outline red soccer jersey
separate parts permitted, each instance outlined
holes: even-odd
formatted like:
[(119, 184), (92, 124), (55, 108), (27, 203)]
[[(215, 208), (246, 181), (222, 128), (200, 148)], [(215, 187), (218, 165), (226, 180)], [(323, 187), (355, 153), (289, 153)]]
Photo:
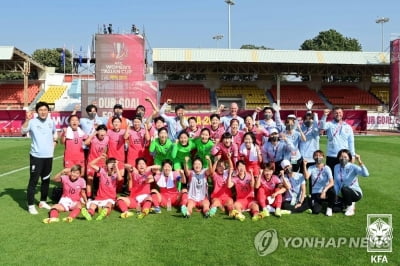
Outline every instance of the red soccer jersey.
[(125, 162), (125, 152), (124, 147), (125, 141), (124, 136), (125, 130), (121, 130), (117, 132), (113, 130), (108, 130), (107, 133), (108, 137), (109, 135), (108, 155), (109, 158), (114, 158), (121, 162)]
[(261, 182), (260, 187), (261, 187), (268, 191), (274, 191), (278, 184), (281, 184), (281, 182), (279, 178), (275, 175), (272, 175), (269, 181), (262, 177), (260, 181)]
[[(89, 153), (88, 157), (88, 161), (90, 162), (95, 159), (101, 156), (107, 149), (107, 147), (109, 143), (109, 136), (106, 135), (103, 140), (99, 140), (96, 136), (92, 138), (90, 145)], [(104, 161), (102, 160), (100, 161), (99, 161), (97, 165), (100, 166), (104, 166)]]
[(146, 156), (145, 151), (149, 143), (145, 140), (145, 134), (146, 130), (144, 128), (140, 128), (138, 131), (131, 129), (129, 131), (129, 147), (127, 156), (128, 158), (128, 163), (130, 164), (134, 164), (137, 157), (144, 157)]
[(213, 156), (220, 155), (222, 160), (228, 160), (227, 154), (230, 153), (232, 162), (235, 164), (238, 158), (238, 148), (236, 144), (234, 143), (233, 143), (228, 147), (227, 147), (221, 142), (219, 143), (213, 147), (211, 152)]
[(87, 134), (80, 137), (78, 131), (73, 131), (73, 138), (71, 139), (67, 139), (65, 140), (64, 161), (84, 161), (83, 140), (87, 138)]
[(99, 179), (99, 186), (95, 200), (105, 200), (110, 199), (115, 200), (116, 198), (117, 176), (116, 173), (110, 176), (108, 174), (104, 168), (100, 168), (99, 174), (97, 175)]
[(236, 199), (242, 199), (253, 198), (254, 196), (254, 191), (252, 186), (251, 185), (251, 178), (250, 174), (246, 173), (246, 175), (243, 180), (236, 176), (231, 179), (234, 184), (236, 192)]
[(256, 127), (256, 126), (252, 126), (254, 127), (249, 131), (251, 132), (255, 135), (257, 144), (260, 146), (263, 144), (263, 137), (268, 138), (269, 134), (269, 133), (266, 129), (261, 127), (259, 128)]
[(62, 176), (61, 177), (61, 181), (63, 188), (63, 190), (62, 197), (66, 197), (71, 199), (72, 201), (76, 202), (80, 200), (81, 196), (81, 191), (86, 188), (86, 181), (82, 178), (81, 177), (74, 181), (71, 181), (69, 176), (65, 175), (64, 175)]
[(224, 196), (227, 196), (232, 198), (232, 193), (230, 188), (228, 188), (227, 183), (228, 174), (229, 170), (224, 170), (223, 174), (221, 175), (216, 172), (215, 171), (212, 177), (213, 181), (214, 189), (211, 195), (211, 198), (216, 198)]
[(150, 194), (150, 183), (147, 183), (147, 179), (148, 177), (151, 173), (149, 172), (142, 174), (132, 172), (130, 173), (132, 181), (132, 185), (130, 193), (130, 197), (133, 198), (134, 198), (139, 195), (146, 194)]
[(244, 134), (244, 132), (242, 131), (238, 131), (236, 135), (232, 135), (233, 142), (232, 140), (232, 142), (236, 144), (239, 148), (242, 143)]
[(215, 130), (212, 129), (211, 125), (207, 126), (207, 127), (210, 131), (210, 139), (215, 142), (216, 141), (220, 141), (221, 137), (225, 132), (225, 129), (223, 125), (219, 125), (219, 127)]

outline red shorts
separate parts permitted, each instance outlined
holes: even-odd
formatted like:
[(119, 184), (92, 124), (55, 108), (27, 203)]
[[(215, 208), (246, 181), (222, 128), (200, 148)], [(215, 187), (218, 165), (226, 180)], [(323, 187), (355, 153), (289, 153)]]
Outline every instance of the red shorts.
[(229, 200), (230, 201), (233, 203), (233, 199), (229, 196), (227, 195), (223, 195), (218, 197), (212, 198), (212, 200), (219, 200), (219, 201), (223, 207), (224, 206), (225, 206)]
[(256, 204), (256, 202), (253, 197), (248, 197), (250, 198), (237, 199), (235, 203), (236, 203), (236, 202), (241, 204), (241, 206), (242, 210), (246, 210), (250, 208), (250, 205), (254, 203)]
[(163, 207), (167, 207), (168, 200), (169, 198), (171, 202), (171, 206), (175, 206), (176, 207), (180, 206), (180, 193), (161, 193), (161, 199), (160, 206)]
[(201, 201), (195, 201), (191, 199), (188, 199), (188, 203), (190, 202), (194, 203), (194, 207), (197, 208), (201, 208), (205, 205), (204, 204), (208, 203), (209, 205), (209, 201), (207, 198)]

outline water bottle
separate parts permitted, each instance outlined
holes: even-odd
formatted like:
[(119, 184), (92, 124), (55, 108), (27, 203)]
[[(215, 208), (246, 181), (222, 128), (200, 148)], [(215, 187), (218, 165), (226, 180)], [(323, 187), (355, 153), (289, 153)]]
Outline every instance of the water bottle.
[(181, 180), (181, 176), (177, 176), (177, 189), (180, 193), (182, 185)]
[(141, 213), (141, 206), (139, 202), (137, 202), (136, 209), (136, 213), (139, 214)]
[(171, 211), (171, 200), (172, 199), (168, 198), (167, 203), (167, 211)]

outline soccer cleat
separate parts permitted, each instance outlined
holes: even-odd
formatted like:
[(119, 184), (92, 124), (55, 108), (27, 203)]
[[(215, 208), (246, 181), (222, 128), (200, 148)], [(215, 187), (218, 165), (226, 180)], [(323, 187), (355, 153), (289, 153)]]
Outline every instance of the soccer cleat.
[(54, 218), (47, 218), (43, 219), (43, 223), (48, 224), (52, 223), (59, 222), (59, 218), (52, 217)]
[(45, 201), (41, 201), (39, 204), (39, 208), (44, 209), (50, 210), (51, 209), (50, 205), (48, 205)]
[(276, 211), (274, 207), (272, 207), (269, 205), (268, 205), (263, 209), (267, 209), (267, 211), (271, 213)]
[(132, 217), (134, 214), (131, 212), (128, 211), (121, 213), (120, 217), (124, 219), (127, 218)]
[(152, 209), (152, 213), (153, 212), (157, 214), (161, 214), (162, 212), (160, 207), (153, 207)]
[(235, 218), (239, 213), (238, 211), (234, 209), (235, 210), (233, 210), (229, 213), (229, 217), (231, 217)]
[(216, 213), (217, 212), (217, 208), (216, 207), (212, 207), (208, 212), (209, 217), (213, 217)]
[(244, 221), (246, 217), (241, 213), (238, 213), (235, 218), (242, 222)]
[(263, 219), (265, 217), (271, 216), (270, 215), (269, 211), (264, 208), (262, 212), (260, 213), (263, 215)]
[(353, 201), (352, 205), (348, 206), (348, 207), (345, 212), (345, 216), (354, 216), (355, 214), (355, 204)]
[(33, 215), (37, 215), (38, 213), (38, 211), (37, 211), (35, 206), (33, 205), (29, 205), (28, 208), (28, 212)]
[(146, 209), (144, 210), (139, 214), (137, 218), (140, 219), (141, 219), (148, 215), (149, 211), (149, 209)]
[(326, 211), (326, 216), (332, 216), (332, 208), (330, 208), (328, 207)]
[(63, 218), (63, 222), (65, 222), (69, 223), (73, 222), (74, 218), (68, 216), (68, 217)]
[(181, 208), (181, 212), (184, 217), (188, 216), (187, 207), (184, 205), (182, 205)]
[(81, 214), (83, 215), (86, 220), (90, 221), (92, 220), (92, 216), (91, 215), (86, 208), (82, 208), (81, 210)]
[(100, 221), (104, 219), (107, 215), (107, 213), (108, 213), (106, 208), (103, 208), (103, 209), (100, 214), (96, 219), (96, 221)]
[(287, 215), (291, 214), (291, 211), (289, 210), (282, 210), (281, 208), (281, 214), (283, 215)]
[(276, 208), (275, 212), (275, 216), (280, 217), (281, 217), (282, 213), (280, 208)]

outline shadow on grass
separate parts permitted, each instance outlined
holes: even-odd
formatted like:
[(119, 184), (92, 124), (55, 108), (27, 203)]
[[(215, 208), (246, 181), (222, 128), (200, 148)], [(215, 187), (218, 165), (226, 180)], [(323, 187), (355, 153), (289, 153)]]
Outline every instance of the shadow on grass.
[(25, 210), (27, 209), (26, 194), (26, 189), (5, 188), (4, 188), (4, 190), (0, 193), (0, 197), (2, 197), (6, 195), (8, 195), (16, 202), (17, 202), (20, 208)]

